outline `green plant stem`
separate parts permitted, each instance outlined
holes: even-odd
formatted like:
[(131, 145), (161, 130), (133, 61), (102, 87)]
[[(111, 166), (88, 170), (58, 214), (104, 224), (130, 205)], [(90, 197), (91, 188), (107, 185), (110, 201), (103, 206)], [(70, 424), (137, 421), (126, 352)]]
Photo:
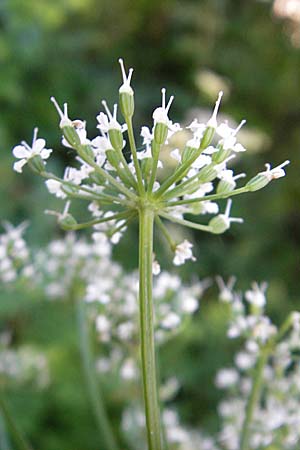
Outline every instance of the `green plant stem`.
[(174, 217), (171, 215), (167, 213), (161, 212), (159, 212), (159, 215), (164, 218), (172, 222), (195, 229), (208, 232), (211, 232), (212, 228), (208, 225), (205, 225), (196, 223), (183, 219), (181, 219)]
[(73, 226), (72, 225), (72, 230), (77, 230), (89, 227), (94, 225), (103, 223), (108, 222), (114, 220), (122, 220), (128, 218), (133, 215), (133, 211), (124, 211), (122, 212), (116, 213), (116, 214), (105, 217), (101, 219), (96, 219), (86, 222), (77, 224)]
[(92, 352), (90, 344), (89, 335), (85, 311), (85, 306), (83, 301), (79, 300), (77, 304), (78, 306), (78, 324), (80, 343), (80, 349), (82, 364), (88, 392), (89, 398), (91, 404), (101, 440), (105, 446), (105, 450), (118, 450), (114, 435), (109, 422), (103, 401), (103, 396), (101, 392), (100, 387), (95, 375)]
[(148, 187), (148, 192), (152, 192), (152, 191), (156, 178), (158, 164), (160, 149), (161, 149), (161, 145), (157, 144), (154, 139), (152, 142), (152, 159), (153, 157), (152, 166), (151, 175)]
[(26, 441), (21, 432), (18, 428), (12, 415), (9, 410), (3, 397), (2, 393), (0, 393), (0, 409), (6, 422), (7, 426), (16, 445), (19, 450), (32, 450), (32, 447)]
[(251, 426), (254, 413), (257, 405), (259, 401), (262, 387), (263, 377), (263, 371), (268, 359), (270, 352), (270, 347), (266, 347), (262, 349), (261, 354), (258, 359), (253, 378), (253, 382), (251, 391), (247, 401), (245, 417), (242, 428), (240, 442), (239, 450), (249, 450), (249, 441), (251, 433)]
[(144, 401), (146, 421), (148, 444), (148, 450), (163, 450), (158, 390), (157, 383), (154, 333), (153, 312), (152, 289), (152, 273), (153, 251), (153, 236), (154, 214), (150, 208), (145, 207), (141, 207), (139, 214), (139, 291), (140, 325), (141, 355), (143, 385)]
[(138, 190), (140, 194), (145, 192), (144, 184), (143, 183), (142, 174), (137, 156), (137, 152), (134, 135), (132, 124), (132, 119), (130, 118), (126, 118), (126, 122), (128, 130), (128, 134), (130, 147), (133, 159), (133, 161), (136, 173)]
[(3, 450), (11, 450), (11, 449), (8, 437), (6, 431), (6, 429), (4, 421), (4, 416), (3, 418), (1, 412), (0, 414), (0, 449)]
[(224, 199), (237, 195), (244, 193), (249, 192), (249, 190), (247, 186), (242, 187), (229, 192), (225, 193), (207, 195), (202, 197), (187, 199), (177, 200), (179, 201), (166, 202), (166, 207), (172, 206), (189, 204), (196, 203), (208, 200), (217, 200)]

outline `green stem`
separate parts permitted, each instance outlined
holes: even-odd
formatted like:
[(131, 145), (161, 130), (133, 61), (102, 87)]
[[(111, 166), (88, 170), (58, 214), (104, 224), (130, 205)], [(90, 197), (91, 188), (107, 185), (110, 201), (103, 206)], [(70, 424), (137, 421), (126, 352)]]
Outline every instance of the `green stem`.
[(208, 225), (205, 225), (192, 222), (184, 219), (180, 219), (172, 216), (172, 215), (166, 213), (160, 212), (159, 215), (172, 222), (195, 229), (208, 232), (211, 232), (212, 228)]
[(131, 118), (126, 118), (126, 122), (128, 129), (128, 134), (130, 147), (133, 158), (133, 161), (136, 173), (138, 189), (140, 194), (145, 192), (145, 190), (143, 182), (141, 170), (137, 156), (137, 152), (134, 135), (133, 131), (132, 122)]
[(0, 446), (1, 450), (11, 450), (11, 449), (8, 437), (6, 431), (5, 423), (4, 422), (4, 417), (3, 419), (1, 412), (0, 414)]
[(141, 357), (144, 399), (148, 444), (148, 450), (163, 450), (159, 402), (156, 368), (154, 332), (153, 313), (152, 286), (153, 239), (153, 230), (154, 214), (152, 210), (146, 207), (140, 209), (139, 214), (139, 287), (140, 321)]
[(218, 200), (227, 198), (244, 193), (249, 191), (248, 187), (244, 186), (246, 187), (239, 188), (235, 190), (225, 193), (207, 195), (202, 197), (188, 199), (184, 199), (171, 202), (166, 202), (165, 206), (167, 207), (196, 203), (208, 200)]
[(2, 394), (0, 392), (0, 409), (6, 422), (7, 426), (16, 445), (19, 450), (32, 450), (32, 447), (28, 444), (23, 436), (23, 435), (16, 425), (13, 417), (8, 408), (4, 399), (3, 398)]
[(117, 213), (113, 215), (108, 216), (101, 219), (97, 219), (89, 221), (84, 223), (80, 223), (72, 226), (70, 229), (75, 230), (77, 230), (89, 227), (94, 225), (103, 223), (108, 222), (114, 220), (120, 220), (125, 219), (132, 215), (132, 211), (122, 211), (124, 212)]
[(88, 329), (85, 311), (85, 306), (82, 300), (78, 300), (78, 324), (80, 343), (80, 349), (83, 369), (88, 391), (89, 398), (97, 425), (100, 436), (106, 450), (118, 450), (114, 435), (108, 419), (103, 401), (103, 396), (101, 392), (100, 387), (95, 375), (93, 360), (89, 337), (89, 331)]
[(262, 352), (257, 362), (253, 378), (253, 382), (251, 391), (247, 401), (245, 418), (243, 424), (240, 441), (240, 450), (249, 450), (249, 441), (251, 434), (251, 426), (254, 413), (257, 405), (259, 401), (262, 387), (263, 377), (263, 371), (268, 359), (270, 352), (269, 347), (265, 347)]
[(152, 192), (153, 186), (156, 179), (156, 175), (157, 171), (159, 156), (161, 145), (157, 144), (154, 139), (152, 142), (152, 166), (151, 175), (148, 188), (148, 192)]
[(162, 232), (162, 233), (166, 239), (169, 244), (172, 251), (175, 251), (176, 247), (176, 243), (173, 240), (170, 234), (160, 218), (157, 215), (155, 218), (155, 222)]

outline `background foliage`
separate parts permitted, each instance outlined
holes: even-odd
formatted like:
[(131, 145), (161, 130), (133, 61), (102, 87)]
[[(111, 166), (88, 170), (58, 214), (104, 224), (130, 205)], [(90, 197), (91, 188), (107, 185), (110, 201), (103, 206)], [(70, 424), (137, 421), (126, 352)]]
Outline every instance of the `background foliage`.
[[(59, 102), (68, 101), (72, 116), (86, 119), (92, 133), (101, 99), (105, 97), (110, 104), (116, 100), (120, 77), (116, 59), (120, 56), (135, 69), (133, 85), (136, 93), (136, 125), (150, 124), (152, 111), (159, 101), (161, 86), (166, 86), (175, 96), (172, 119), (187, 121), (187, 111), (194, 109), (201, 115), (211, 106), (220, 87), (224, 89), (226, 96), (221, 110), (238, 122), (245, 117), (248, 121), (244, 138), (250, 150), (237, 164), (240, 170), (252, 175), (261, 170), (265, 160), (277, 164), (286, 159), (291, 159), (287, 177), (264, 190), (234, 201), (234, 215), (246, 219), (243, 226), (233, 226), (224, 236), (218, 237), (197, 233), (193, 234), (197, 263), (187, 265), (179, 272), (187, 280), (192, 270), (200, 277), (236, 274), (243, 289), (252, 279), (269, 281), (270, 312), (278, 319), (298, 303), (299, 256), (299, 200), (300, 92), (300, 50), (292, 44), (286, 31), (287, 23), (272, 15), (272, 2), (233, 0), (154, 0), (150, 2), (146, 0), (3, 0), (0, 4), (0, 138), (1, 154), (0, 177), (1, 218), (16, 224), (25, 219), (31, 220), (27, 235), (33, 245), (43, 245), (60, 232), (50, 217), (42, 215), (46, 204), (48, 209), (61, 206), (48, 195), (42, 181), (27, 171), (23, 177), (18, 176), (11, 170), (12, 158), (10, 149), (22, 139), (30, 140), (33, 127), (38, 126), (49, 147), (58, 148), (54, 162), (59, 172), (70, 155), (61, 147), (56, 113), (48, 98), (54, 94)], [(9, 322), (15, 331), (14, 337), (15, 345), (33, 342), (50, 356), (53, 382), (48, 392), (32, 395), (29, 389), (15, 388), (9, 395), (17, 419), (37, 447), (45, 450), (99, 448), (98, 443), (93, 437), (93, 422), (78, 369), (78, 348), (71, 305), (50, 304), (41, 299), (24, 298), (21, 292), (16, 296), (0, 295), (1, 327)], [(216, 423), (212, 418), (216, 397), (212, 380), (216, 369), (230, 359), (229, 343), (224, 342), (225, 314), (214, 301), (215, 293), (212, 289), (192, 326), (179, 338), (168, 344), (161, 354), (163, 374), (178, 373), (182, 386), (176, 399), (184, 422), (216, 428)], [(130, 251), (136, 240), (136, 230), (132, 230), (114, 255), (130, 269), (136, 265), (136, 253)], [(112, 401), (111, 412), (117, 424), (118, 414)], [(167, 257), (161, 265), (171, 267)]]

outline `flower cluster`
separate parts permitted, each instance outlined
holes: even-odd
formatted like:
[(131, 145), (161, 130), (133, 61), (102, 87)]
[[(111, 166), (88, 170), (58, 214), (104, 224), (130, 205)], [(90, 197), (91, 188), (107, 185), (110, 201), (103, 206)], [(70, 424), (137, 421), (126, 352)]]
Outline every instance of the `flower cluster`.
[[(102, 353), (98, 357), (96, 364), (97, 370), (101, 373), (114, 372), (119, 373), (124, 380), (136, 379), (138, 372), (136, 354), (138, 338), (138, 305), (136, 300), (138, 293), (138, 272), (125, 273), (121, 266), (111, 259), (112, 244), (103, 232), (95, 231), (90, 242), (85, 239), (76, 239), (74, 233), (67, 234), (65, 238), (53, 240), (44, 248), (30, 251), (23, 237), (25, 226), (14, 227), (7, 224), (5, 233), (0, 235), (0, 242), (7, 243), (5, 254), (0, 256), (0, 267), (13, 254), (14, 246), (26, 249), (25, 258), (18, 262), (18, 271), (14, 268), (14, 277), (2, 276), (3, 285), (12, 288), (12, 280), (16, 284), (22, 280), (24, 289), (27, 285), (29, 289), (37, 289), (50, 299), (85, 301), (88, 314), (92, 325), (101, 343)], [(164, 271), (157, 275), (153, 288), (156, 301), (157, 324), (156, 329), (156, 341), (160, 345), (180, 330), (199, 306), (199, 301), (204, 291), (209, 284), (207, 280), (195, 282), (185, 287), (178, 276)]]
[(227, 397), (219, 405), (218, 409), (223, 425), (219, 438), (223, 448), (227, 450), (237, 450), (244, 448), (255, 450), (273, 447), (288, 450), (297, 450), (300, 437), (300, 417), (299, 413), (300, 399), (299, 379), (300, 373), (299, 359), (300, 341), (300, 313), (296, 312), (291, 313), (281, 327), (278, 329), (265, 314), (266, 296), (266, 284), (259, 285), (253, 282), (252, 289), (245, 292), (244, 301), (241, 294), (233, 291), (234, 280), (232, 278), (227, 285), (219, 277), (218, 281), (220, 288), (220, 299), (230, 305), (232, 317), (228, 332), (228, 338), (242, 337), (244, 341), (244, 348), (235, 355), (233, 367), (221, 369), (216, 376), (216, 384), (219, 388), (227, 391)]
[[(37, 137), (37, 129), (35, 129), (32, 145), (23, 142), (13, 149), (14, 156), (20, 160), (13, 165), (16, 171), (21, 172), (25, 163), (46, 179), (46, 185), (50, 193), (67, 202), (62, 213), (51, 212), (56, 215), (61, 226), (67, 230), (75, 230), (91, 226), (98, 230), (106, 232), (113, 243), (118, 242), (130, 221), (137, 217), (143, 208), (150, 208), (154, 213), (156, 225), (162, 230), (174, 254), (174, 264), (179, 265), (190, 259), (194, 259), (192, 251), (192, 244), (185, 240), (181, 243), (173, 241), (163, 221), (169, 221), (196, 229), (216, 234), (222, 233), (229, 229), (232, 222), (242, 222), (242, 219), (231, 217), (231, 199), (229, 199), (224, 212), (219, 210), (218, 200), (261, 189), (271, 181), (285, 175), (284, 166), (290, 162), (286, 161), (273, 169), (267, 164), (266, 169), (238, 188), (236, 183), (246, 174), (235, 174), (228, 164), (239, 154), (246, 150), (237, 140), (237, 133), (246, 121), (241, 122), (237, 128), (231, 128), (227, 122), (218, 123), (217, 116), (222, 97), (220, 93), (210, 119), (204, 124), (195, 119), (186, 127), (189, 137), (183, 149), (174, 149), (170, 155), (176, 162), (176, 167), (170, 175), (162, 180), (159, 172), (163, 164), (161, 157), (162, 150), (172, 135), (182, 129), (178, 123), (173, 123), (169, 117), (173, 96), (166, 100), (166, 89), (162, 89), (162, 104), (154, 110), (152, 129), (142, 126), (140, 133), (142, 140), (142, 148), (138, 152), (131, 120), (134, 112), (134, 92), (131, 86), (132, 68), (127, 76), (122, 59), (120, 59), (123, 83), (119, 90), (119, 106), (125, 122), (118, 119), (118, 104), (114, 105), (112, 111), (103, 99), (102, 103), (103, 109), (97, 116), (97, 128), (100, 134), (90, 139), (87, 134), (85, 121), (78, 119), (70, 119), (67, 104), (61, 109), (55, 99), (51, 99), (59, 114), (63, 145), (75, 151), (75, 167), (66, 167), (63, 176), (59, 177), (46, 170), (46, 162), (52, 150), (46, 148), (45, 140)], [(78, 223), (69, 211), (71, 203), (75, 198), (87, 201), (87, 208), (90, 219), (83, 223)], [(193, 215), (211, 215), (210, 219), (204, 224), (185, 219), (186, 214)]]
[(47, 360), (44, 354), (32, 346), (21, 346), (17, 349), (14, 349), (11, 345), (11, 335), (9, 331), (5, 331), (0, 334), (0, 376), (2, 385), (9, 385), (10, 383), (25, 384), (32, 384), (39, 388), (44, 388), (49, 384), (50, 378), (48, 364)]

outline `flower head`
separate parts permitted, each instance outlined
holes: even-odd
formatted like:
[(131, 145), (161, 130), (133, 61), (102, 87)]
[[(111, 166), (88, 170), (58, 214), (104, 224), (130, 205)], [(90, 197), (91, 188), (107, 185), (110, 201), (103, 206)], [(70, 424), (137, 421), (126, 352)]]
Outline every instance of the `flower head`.
[(16, 172), (22, 173), (23, 166), (31, 159), (36, 156), (40, 156), (43, 160), (47, 159), (50, 155), (53, 149), (45, 149), (46, 141), (41, 138), (37, 138), (38, 128), (34, 129), (32, 145), (31, 147), (23, 140), (20, 145), (15, 146), (12, 151), (14, 156), (20, 160), (15, 162), (13, 167)]
[(184, 241), (176, 246), (174, 259), (173, 260), (174, 265), (180, 265), (184, 264), (186, 260), (190, 259), (193, 261), (197, 260), (196, 259), (193, 255), (191, 250), (193, 246), (193, 244), (186, 240), (184, 240)]

